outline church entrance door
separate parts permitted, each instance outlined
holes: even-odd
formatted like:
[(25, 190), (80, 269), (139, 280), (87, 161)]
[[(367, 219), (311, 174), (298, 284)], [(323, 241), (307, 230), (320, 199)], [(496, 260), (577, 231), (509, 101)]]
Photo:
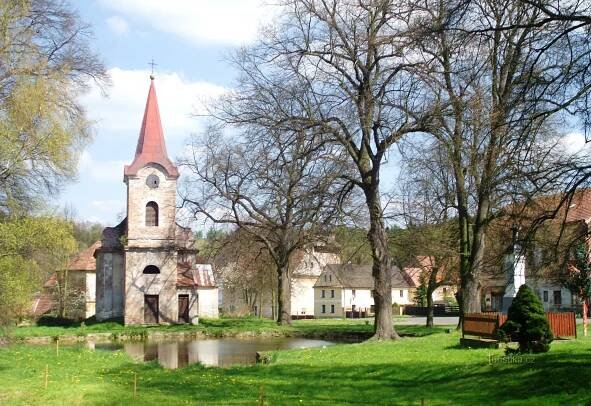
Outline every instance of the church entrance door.
[(178, 321), (181, 322), (190, 323), (189, 312), (189, 295), (185, 294), (178, 296)]
[(144, 295), (144, 324), (158, 324), (159, 304), (159, 299), (158, 295)]

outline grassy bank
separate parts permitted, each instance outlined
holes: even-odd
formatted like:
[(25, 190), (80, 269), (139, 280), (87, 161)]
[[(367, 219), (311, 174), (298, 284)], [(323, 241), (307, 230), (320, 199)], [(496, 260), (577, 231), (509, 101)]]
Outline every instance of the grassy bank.
[[(591, 339), (554, 342), (549, 353), (529, 357), (522, 363), (489, 365), (489, 355), (503, 355), (501, 350), (458, 348), (458, 333), (445, 334), (440, 328), (430, 332), (421, 327), (400, 327), (401, 332), (423, 333), (423, 336), (385, 343), (370, 342), (313, 349), (283, 351), (275, 353), (273, 364), (234, 367), (226, 369), (210, 368), (194, 365), (178, 370), (164, 370), (155, 362), (145, 364), (135, 363), (125, 353), (93, 351), (81, 348), (62, 348), (58, 357), (53, 346), (36, 346), (16, 345), (0, 349), (0, 404), (174, 404), (191, 403), (238, 404), (258, 402), (261, 392), (268, 404), (419, 404), (422, 398), (427, 405), (444, 404), (494, 404), (506, 402), (517, 404), (585, 404), (591, 402), (591, 392), (587, 389), (591, 376)], [(318, 328), (318, 322), (301, 321), (303, 328)], [(49, 365), (48, 389), (44, 389), (45, 365)], [(133, 398), (133, 381), (136, 374), (138, 378), (137, 398)], [(364, 328), (362, 322), (355, 328)]]
[(187, 333), (195, 332), (211, 336), (230, 336), (245, 333), (261, 334), (265, 333), (283, 335), (301, 334), (309, 336), (317, 336), (357, 334), (371, 334), (373, 320), (356, 319), (352, 320), (330, 320), (326, 319), (308, 320), (295, 320), (292, 326), (279, 326), (273, 320), (254, 318), (222, 318), (220, 319), (201, 319), (199, 325), (141, 326), (126, 326), (117, 322), (105, 322), (86, 325), (80, 324), (68, 327), (48, 326), (26, 326), (13, 328), (5, 333), (15, 341), (33, 337), (60, 337), (83, 336), (93, 334), (109, 333), (115, 337), (125, 335), (142, 338), (154, 333), (165, 333), (169, 334), (178, 332)]

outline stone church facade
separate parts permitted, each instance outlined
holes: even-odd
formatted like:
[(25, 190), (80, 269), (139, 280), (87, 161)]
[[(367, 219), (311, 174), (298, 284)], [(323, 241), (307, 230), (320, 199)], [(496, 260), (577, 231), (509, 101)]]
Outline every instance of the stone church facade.
[(122, 317), (126, 325), (144, 324), (197, 323), (199, 316), (217, 317), (217, 290), (211, 266), (199, 261), (192, 231), (176, 223), (176, 195), (179, 172), (167, 155), (154, 83), (152, 78), (141, 129), (134, 160), (124, 168), (124, 181), (127, 187), (127, 216), (118, 226), (106, 228), (103, 232), (101, 246), (95, 253), (97, 259), (96, 292), (96, 315), (98, 320)]

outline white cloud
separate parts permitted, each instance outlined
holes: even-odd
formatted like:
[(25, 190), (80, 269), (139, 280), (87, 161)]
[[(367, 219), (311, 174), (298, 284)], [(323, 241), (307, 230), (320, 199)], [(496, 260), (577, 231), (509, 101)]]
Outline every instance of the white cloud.
[[(104, 97), (98, 87), (92, 87), (89, 93), (82, 97), (81, 102), (86, 108), (90, 119), (95, 121), (98, 131), (107, 131), (135, 137), (138, 137), (150, 82), (148, 70), (125, 70), (118, 68), (111, 68), (109, 72), (113, 84), (107, 91), (109, 97)], [(178, 136), (186, 138), (196, 130), (197, 122), (190, 114), (199, 113), (204, 113), (204, 102), (216, 97), (226, 90), (222, 87), (208, 82), (192, 81), (187, 80), (177, 73), (159, 73), (155, 80), (156, 90), (165, 137), (169, 138)]]
[(581, 154), (582, 153), (589, 154), (591, 151), (591, 145), (586, 142), (584, 134), (577, 132), (572, 132), (565, 135), (560, 139), (560, 143), (564, 149), (565, 153), (569, 155)]
[(129, 26), (126, 20), (119, 16), (111, 16), (106, 21), (107, 25), (111, 31), (118, 35), (126, 35), (129, 31)]
[(85, 150), (82, 154), (79, 161), (79, 170), (81, 174), (86, 177), (86, 180), (90, 180), (102, 182), (122, 182), (123, 176), (123, 166), (129, 163), (121, 160), (107, 161), (98, 161), (93, 158), (88, 151)]
[(173, 34), (198, 44), (207, 43), (238, 45), (253, 41), (256, 37), (260, 25), (269, 22), (273, 17), (273, 7), (264, 5), (264, 0), (173, 0), (169, 1), (155, 0), (100, 0), (101, 4), (106, 8), (122, 14), (129, 18), (161, 31)]

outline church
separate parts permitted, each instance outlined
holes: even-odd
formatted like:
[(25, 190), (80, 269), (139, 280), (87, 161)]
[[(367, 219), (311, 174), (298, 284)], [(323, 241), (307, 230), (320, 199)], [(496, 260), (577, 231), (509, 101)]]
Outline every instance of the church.
[(134, 158), (130, 165), (124, 167), (123, 180), (127, 187), (127, 216), (119, 225), (104, 229), (100, 247), (95, 251), (96, 263), (96, 320), (123, 318), (125, 325), (189, 323), (197, 323), (199, 317), (218, 317), (218, 291), (211, 266), (199, 258), (192, 231), (176, 223), (176, 200), (179, 171), (167, 155), (153, 75), (151, 81), (142, 124)]

